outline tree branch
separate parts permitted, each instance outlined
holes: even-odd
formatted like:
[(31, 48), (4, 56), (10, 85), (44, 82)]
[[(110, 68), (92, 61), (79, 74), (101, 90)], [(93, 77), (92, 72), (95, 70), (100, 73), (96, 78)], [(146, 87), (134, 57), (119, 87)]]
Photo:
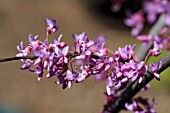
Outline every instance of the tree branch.
[(36, 56), (32, 56), (30, 57), (12, 57), (0, 59), (0, 62), (4, 62), (18, 60), (25, 59), (29, 59), (33, 60), (38, 58)]
[[(150, 35), (154, 35), (158, 34), (165, 25), (165, 19), (164, 15), (161, 15), (158, 20), (154, 25), (152, 28), (149, 33)], [(144, 46), (141, 44), (138, 50), (137, 55), (138, 59), (141, 61), (143, 61), (148, 53), (148, 52), (153, 45), (153, 42), (151, 42), (146, 46)]]

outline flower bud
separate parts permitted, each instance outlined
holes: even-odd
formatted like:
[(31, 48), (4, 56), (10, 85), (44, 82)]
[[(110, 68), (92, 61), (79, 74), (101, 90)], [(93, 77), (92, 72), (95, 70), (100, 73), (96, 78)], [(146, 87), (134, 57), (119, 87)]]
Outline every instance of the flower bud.
[(62, 48), (63, 48), (68, 45), (64, 42), (61, 42), (59, 46)]

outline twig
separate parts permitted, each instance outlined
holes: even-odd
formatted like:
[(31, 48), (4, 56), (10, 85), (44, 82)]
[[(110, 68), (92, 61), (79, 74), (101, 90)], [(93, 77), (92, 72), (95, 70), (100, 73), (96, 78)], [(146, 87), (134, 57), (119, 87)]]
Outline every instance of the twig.
[(33, 60), (38, 58), (36, 56), (32, 56), (30, 57), (12, 57), (1, 59), (0, 58), (0, 62), (4, 62), (18, 60), (25, 59), (29, 59)]
[[(39, 58), (36, 56), (32, 56), (28, 57), (29, 56), (25, 57), (14, 57), (4, 58), (0, 59), (0, 62), (4, 62), (18, 60), (25, 59), (29, 59), (33, 60)], [(80, 53), (68, 53), (68, 57), (73, 58), (80, 55)], [(99, 57), (95, 55), (91, 55), (91, 58), (99, 59)]]

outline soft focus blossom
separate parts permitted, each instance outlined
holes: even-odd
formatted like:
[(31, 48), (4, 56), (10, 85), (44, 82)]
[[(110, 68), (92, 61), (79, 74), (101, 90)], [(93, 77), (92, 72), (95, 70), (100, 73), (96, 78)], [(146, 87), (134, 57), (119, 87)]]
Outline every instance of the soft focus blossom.
[(113, 12), (116, 12), (120, 10), (124, 1), (127, 1), (125, 0), (112, 0), (112, 4), (111, 9)]
[(160, 0), (145, 0), (144, 5), (144, 9), (146, 13), (147, 11), (147, 19), (149, 23), (151, 23), (155, 22), (155, 21), (157, 18), (158, 14), (165, 12), (164, 11), (164, 7), (161, 5)]
[(153, 98), (152, 103), (149, 103), (148, 99), (146, 98), (138, 97), (132, 100), (132, 101), (125, 104), (125, 108), (128, 110), (133, 111), (135, 113), (155, 113), (157, 112), (153, 109), (155, 106), (156, 105), (154, 100)]
[(147, 46), (148, 45), (150, 41), (152, 41), (154, 36), (150, 35), (140, 35), (136, 37), (138, 40), (142, 41), (143, 46)]
[(151, 87), (149, 84), (145, 85), (141, 90), (141, 91), (145, 91)]
[(149, 42), (153, 41), (154, 43), (152, 51), (152, 55), (156, 56), (155, 55), (157, 54), (158, 56), (161, 51), (159, 50), (162, 49), (170, 50), (170, 43), (169, 45), (170, 41), (170, 39), (169, 26), (168, 28), (167, 26), (163, 28), (158, 35), (141, 35), (137, 36), (137, 39), (141, 41), (142, 41), (143, 45), (146, 46), (150, 43)]
[(161, 52), (159, 48), (160, 48), (157, 42), (155, 41), (154, 40), (153, 49), (150, 49), (149, 53), (153, 56), (159, 56), (157, 55), (161, 54)]
[(144, 20), (144, 18), (141, 12), (136, 12), (138, 13), (132, 14), (128, 13), (128, 18), (124, 20), (126, 21), (124, 21), (127, 26), (132, 27), (131, 34), (132, 36), (136, 36), (142, 31), (144, 24), (143, 26)]
[[(132, 28), (131, 33), (132, 36), (136, 36), (140, 34), (144, 26), (144, 22), (151, 24), (155, 23), (160, 15), (164, 15), (165, 17), (165, 22), (167, 26), (170, 26), (170, 1), (166, 0), (144, 0), (140, 3), (143, 3), (141, 8), (134, 12), (132, 9), (132, 11), (129, 11), (130, 8), (124, 11), (127, 12), (127, 17), (124, 22), (125, 22), (126, 25)], [(113, 12), (117, 12), (121, 9), (123, 5), (127, 0), (111, 0), (111, 9)], [(132, 12), (133, 12), (133, 14), (129, 13)], [(134, 4), (132, 5), (135, 5), (135, 1)], [(137, 1), (136, 3), (138, 3)], [(131, 8), (133, 9), (133, 7)]]

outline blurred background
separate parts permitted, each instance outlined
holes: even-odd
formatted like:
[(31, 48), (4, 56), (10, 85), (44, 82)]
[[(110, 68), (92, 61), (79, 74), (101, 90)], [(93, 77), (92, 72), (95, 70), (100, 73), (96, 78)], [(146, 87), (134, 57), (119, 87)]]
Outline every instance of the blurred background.
[[(119, 47), (123, 47), (125, 44), (129, 44), (140, 43), (130, 36), (130, 30), (123, 23), (123, 19), (119, 16), (110, 15), (109, 11), (107, 10), (108, 6), (105, 2), (105, 0), (31, 0), (27, 1), (21, 0), (1, 0), (0, 3), (0, 58), (10, 57), (14, 56), (18, 53), (16, 46), (22, 41), (28, 44), (27, 38), (30, 33), (34, 35), (39, 35), (40, 39), (44, 39), (46, 34), (46, 25), (43, 18), (49, 18), (57, 20), (57, 24), (60, 28), (58, 32), (50, 36), (51, 41), (55, 38), (57, 38), (61, 33), (65, 35), (61, 38), (70, 45), (73, 43), (72, 34), (76, 33), (79, 34), (85, 31), (89, 37), (94, 40), (97, 35), (105, 35), (107, 38), (107, 47), (114, 51)], [(80, 84), (73, 84), (73, 87), (70, 89), (62, 90), (61, 86), (53, 84), (57, 78), (44, 79), (40, 82), (37, 81), (37, 75), (34, 74), (27, 71), (22, 71), (18, 68), (23, 64), (19, 61), (11, 61), (13, 62), (0, 63), (0, 106), (4, 106), (8, 109), (9, 108), (15, 111), (15, 109), (20, 109), (28, 113), (97, 113), (101, 110), (104, 103), (104, 97), (103, 93), (105, 90), (105, 81), (99, 83), (95, 82), (94, 78), (90, 77), (84, 82)], [(154, 80), (152, 83), (152, 88), (148, 91), (144, 93), (139, 93), (148, 97), (155, 97), (157, 105), (156, 109), (158, 113), (168, 113), (170, 101), (169, 95), (170, 93), (169, 83), (168, 72), (164, 72), (160, 82)], [(121, 113), (125, 113), (123, 110)]]

